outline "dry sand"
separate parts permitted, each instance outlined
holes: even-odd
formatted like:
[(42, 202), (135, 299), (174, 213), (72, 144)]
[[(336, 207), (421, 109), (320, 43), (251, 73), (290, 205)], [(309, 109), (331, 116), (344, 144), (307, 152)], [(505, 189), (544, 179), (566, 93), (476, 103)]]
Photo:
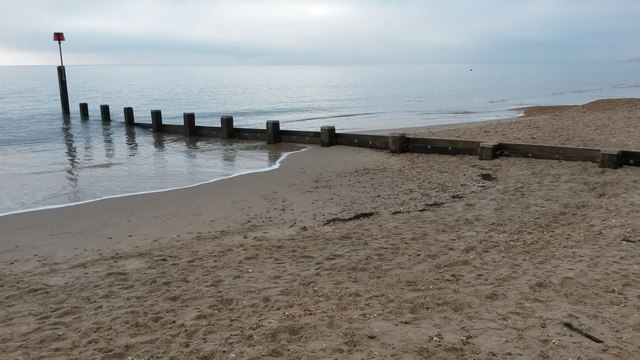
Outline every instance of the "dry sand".
[[(78, 358), (119, 359), (344, 359), (507, 359), (640, 359), (640, 213), (640, 170), (637, 166), (605, 171), (594, 164), (507, 158), (481, 162), (475, 158), (409, 154), (396, 155), (362, 148), (315, 148), (289, 156), (278, 171), (244, 176), (189, 189), (116, 199), (60, 209), (0, 217), (0, 353), (5, 359)], [(623, 100), (571, 108), (535, 108), (532, 115), (516, 121), (444, 130), (437, 136), (503, 140), (538, 140), (542, 143), (637, 148), (639, 112), (637, 100)], [(562, 324), (567, 323), (603, 341), (599, 344)], [(616, 132), (576, 131), (592, 127), (598, 129), (616, 127)], [(555, 126), (552, 137), (545, 135), (549, 120)], [(625, 128), (611, 123), (612, 119), (626, 119)]]

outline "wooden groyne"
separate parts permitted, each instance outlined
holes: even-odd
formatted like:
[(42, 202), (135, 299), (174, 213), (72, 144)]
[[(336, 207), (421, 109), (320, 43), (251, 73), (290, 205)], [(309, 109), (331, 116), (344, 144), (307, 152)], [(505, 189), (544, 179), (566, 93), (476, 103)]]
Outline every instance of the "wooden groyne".
[[(392, 133), (388, 135), (377, 135), (337, 133), (334, 126), (322, 126), (320, 131), (304, 131), (282, 130), (278, 120), (268, 120), (264, 129), (240, 128), (234, 127), (233, 116), (221, 116), (219, 126), (200, 126), (196, 124), (195, 113), (183, 113), (183, 125), (163, 124), (161, 110), (151, 110), (151, 123), (135, 122), (133, 108), (127, 106), (124, 110), (124, 122), (126, 126), (133, 126), (169, 134), (183, 135), (189, 137), (210, 137), (222, 139), (235, 139), (261, 141), (271, 144), (283, 142), (289, 143), (319, 145), (325, 147), (338, 145), (387, 150), (393, 153), (415, 153), (477, 156), (482, 160), (490, 160), (500, 157), (519, 157), (552, 160), (596, 162), (602, 168), (616, 169), (623, 166), (640, 166), (640, 152), (620, 149), (603, 149), (504, 142), (491, 143), (479, 141), (433, 138), (419, 138), (409, 137), (403, 133)], [(106, 122), (111, 121), (109, 105), (100, 105), (101, 121)], [(87, 103), (80, 103), (81, 119), (85, 120), (89, 118)]]

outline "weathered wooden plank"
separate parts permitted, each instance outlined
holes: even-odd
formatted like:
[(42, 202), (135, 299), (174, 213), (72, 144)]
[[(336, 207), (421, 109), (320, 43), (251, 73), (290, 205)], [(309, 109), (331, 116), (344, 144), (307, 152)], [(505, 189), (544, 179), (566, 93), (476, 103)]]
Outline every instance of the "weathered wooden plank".
[(266, 141), (267, 137), (267, 129), (260, 129), (238, 128), (234, 128), (234, 136), (239, 139), (246, 140), (262, 141)]
[(417, 153), (430, 154), (453, 155), (468, 155), (477, 156), (479, 153), (478, 149), (474, 149), (454, 147), (448, 147), (412, 143), (414, 144), (407, 144), (405, 147), (405, 152)]
[(172, 134), (178, 134), (183, 135), (184, 133), (184, 126), (182, 125), (167, 124), (163, 124), (162, 131), (163, 133)]
[(407, 138), (406, 140), (405, 151), (410, 152), (435, 154), (458, 155), (478, 155), (480, 142), (478, 141), (472, 141), (452, 139), (428, 138)]
[(506, 143), (501, 143), (497, 154), (500, 156), (526, 157), (538, 159), (563, 160), (568, 161), (579, 161), (600, 162), (600, 150), (598, 149), (561, 146), (540, 145), (534, 144)]
[(308, 137), (315, 137), (319, 138), (320, 136), (320, 132), (316, 131), (308, 131), (288, 130), (281, 130), (281, 135), (284, 136)]
[(196, 126), (195, 128), (195, 132), (198, 136), (207, 137), (215, 137), (220, 138), (221, 136), (221, 128), (219, 127), (203, 126)]
[(430, 138), (407, 138), (407, 143), (414, 145), (423, 145), (435, 147), (452, 148), (469, 149), (477, 151), (481, 142), (479, 141), (474, 141), (454, 139)]
[(381, 149), (389, 149), (389, 137), (387, 136), (376, 135), (354, 134), (336, 134), (336, 145), (370, 148)]
[(320, 132), (306, 131), (281, 130), (281, 136), (282, 142), (289, 143), (309, 144), (320, 145), (320, 138), (321, 134)]
[(145, 129), (152, 129), (153, 127), (153, 125), (152, 124), (140, 123), (134, 123), (134, 125), (132, 126)]

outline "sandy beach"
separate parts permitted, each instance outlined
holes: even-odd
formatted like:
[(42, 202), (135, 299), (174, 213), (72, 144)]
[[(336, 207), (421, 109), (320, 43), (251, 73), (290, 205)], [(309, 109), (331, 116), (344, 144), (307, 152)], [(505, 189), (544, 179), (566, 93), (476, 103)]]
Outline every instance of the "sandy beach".
[[(314, 147), (288, 156), (278, 170), (241, 176), (192, 188), (94, 202), (75, 206), (0, 217), (0, 358), (14, 359), (500, 359), (640, 359), (640, 212), (640, 167), (609, 170), (590, 163), (508, 158), (480, 162), (476, 157), (408, 154), (336, 146), (329, 148)], [(603, 100), (580, 106), (526, 108), (524, 118), (444, 129), (414, 129), (410, 135), (492, 141), (510, 141), (640, 150), (640, 99)]]

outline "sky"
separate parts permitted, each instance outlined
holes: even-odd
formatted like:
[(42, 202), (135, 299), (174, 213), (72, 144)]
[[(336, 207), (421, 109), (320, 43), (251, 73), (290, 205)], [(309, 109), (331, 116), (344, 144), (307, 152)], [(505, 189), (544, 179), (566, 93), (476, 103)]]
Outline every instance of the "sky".
[(100, 0), (0, 0), (0, 65), (54, 65), (59, 63), (58, 45), (53, 40), (53, 32), (64, 32), (63, 55), (66, 64), (309, 64), (531, 63), (540, 62), (611, 61), (640, 60), (640, 0), (339, 0)]

